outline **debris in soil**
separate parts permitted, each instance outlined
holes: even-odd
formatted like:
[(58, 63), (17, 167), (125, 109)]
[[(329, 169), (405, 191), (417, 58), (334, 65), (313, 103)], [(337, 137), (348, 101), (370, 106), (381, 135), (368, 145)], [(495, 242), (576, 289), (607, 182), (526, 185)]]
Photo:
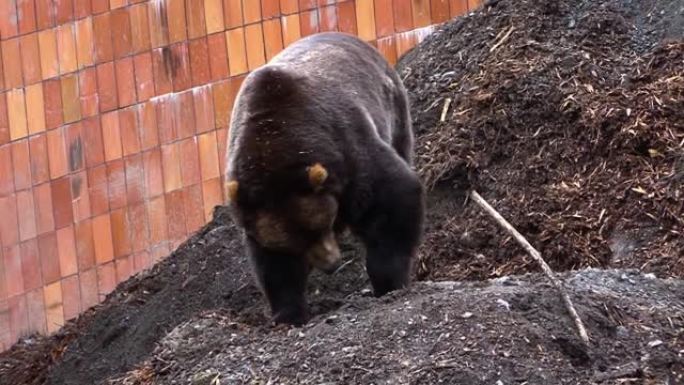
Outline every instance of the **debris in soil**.
[[(417, 161), (422, 176), (430, 187), (427, 232), (417, 269), (420, 280), (480, 279), (536, 270), (531, 259), (466, 198), (473, 186), (539, 250), (555, 270), (589, 266), (634, 267), (663, 275), (684, 276), (684, 190), (684, 53), (682, 0), (496, 0), (470, 16), (447, 23), (398, 64), (410, 92), (417, 131)], [(308, 292), (316, 319), (303, 329), (270, 328), (262, 299), (252, 282), (238, 233), (221, 208), (212, 222), (150, 271), (132, 277), (98, 305), (51, 337), (28, 337), (0, 356), (0, 384), (109, 384), (192, 383), (196, 384), (293, 382), (392, 383), (605, 383), (664, 381), (681, 384), (684, 324), (682, 283), (629, 272), (591, 270), (570, 274), (570, 294), (593, 339), (589, 351), (578, 344), (555, 292), (536, 275), (479, 283), (425, 283), (378, 300), (370, 297), (363, 259), (352, 242), (345, 244), (346, 267), (332, 276), (313, 275)]]
[[(592, 344), (588, 350), (576, 336), (554, 289), (536, 274), (476, 283), (445, 282), (416, 284), (411, 289), (380, 299), (354, 295), (345, 307), (318, 317), (301, 329), (258, 330), (232, 317), (209, 312), (180, 325), (161, 340), (152, 357), (142, 368), (114, 380), (111, 384), (198, 383), (198, 379), (219, 379), (216, 383), (241, 384), (495, 384), (499, 381), (505, 384), (617, 384), (628, 379), (651, 383), (684, 383), (684, 281), (661, 280), (631, 271), (584, 270), (566, 276), (568, 289), (591, 330)], [(139, 377), (141, 373), (156, 373), (154, 380)], [(510, 309), (500, 305), (501, 300), (510, 303)], [(658, 346), (649, 341), (663, 341)]]
[[(431, 205), (437, 207), (446, 205), (450, 209), (432, 210), (418, 274), (426, 278), (486, 278), (530, 271), (533, 263), (511, 238), (501, 233), (477, 207), (466, 202), (466, 189), (474, 187), (537, 247), (554, 269), (561, 270), (592, 266), (637, 268), (664, 276), (684, 276), (684, 26), (684, 7), (681, 0), (566, 0), (562, 1), (500, 0), (469, 16), (445, 24), (399, 61), (398, 67), (411, 95), (414, 121), (417, 132), (417, 166), (426, 184), (433, 189)], [(442, 115), (448, 99), (448, 113)]]

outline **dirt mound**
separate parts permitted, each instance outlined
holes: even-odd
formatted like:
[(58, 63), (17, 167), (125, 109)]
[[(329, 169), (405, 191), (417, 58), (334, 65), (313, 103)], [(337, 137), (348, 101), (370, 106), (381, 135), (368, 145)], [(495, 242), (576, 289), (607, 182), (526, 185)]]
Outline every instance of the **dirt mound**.
[(449, 210), (432, 210), (419, 275), (431, 278), (482, 278), (530, 271), (530, 261), (509, 237), (493, 236), (499, 232), (475, 205), (464, 205), (464, 190), (473, 186), (526, 236), (558, 270), (590, 266), (639, 268), (665, 276), (684, 274), (684, 87), (684, 7), (679, 0), (645, 1), (609, 0), (567, 0), (563, 1), (493, 0), (480, 12), (444, 25), (400, 61), (398, 65), (411, 96), (418, 139), (418, 168), (426, 184), (435, 190), (433, 206), (449, 205)]
[(641, 383), (684, 383), (684, 282), (664, 281), (633, 272), (584, 270), (569, 276), (568, 287), (587, 323), (593, 346), (587, 351), (578, 343), (557, 293), (535, 274), (474, 284), (448, 282), (416, 284), (412, 289), (381, 299), (355, 295), (346, 306), (314, 320), (302, 329), (257, 331), (231, 317), (209, 313), (181, 325), (162, 339), (152, 358), (145, 366), (112, 382), (116, 384), (186, 383), (277, 384), (493, 384), (500, 383), (555, 384), (622, 383), (627, 379)]

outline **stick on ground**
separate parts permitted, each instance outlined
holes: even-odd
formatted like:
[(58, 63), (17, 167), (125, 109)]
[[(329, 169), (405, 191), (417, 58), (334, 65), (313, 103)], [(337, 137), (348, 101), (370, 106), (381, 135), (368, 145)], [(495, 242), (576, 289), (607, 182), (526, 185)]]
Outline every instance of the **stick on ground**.
[(584, 344), (588, 346), (589, 338), (586, 329), (575, 308), (561, 281), (557, 278), (552, 270), (539, 253), (519, 232), (473, 189), (470, 194), (471, 198), (489, 214), (500, 225), (510, 234), (515, 238), (540, 266), (545, 274), (560, 293), (565, 306), (576, 326), (579, 335)]

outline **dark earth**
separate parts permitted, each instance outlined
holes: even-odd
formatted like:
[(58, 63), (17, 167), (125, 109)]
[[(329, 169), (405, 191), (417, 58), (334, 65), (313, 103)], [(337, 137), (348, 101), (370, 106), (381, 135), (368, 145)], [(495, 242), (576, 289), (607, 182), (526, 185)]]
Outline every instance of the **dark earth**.
[[(0, 356), (0, 384), (485, 384), (684, 384), (684, 139), (684, 4), (679, 0), (490, 0), (477, 12), (446, 23), (402, 59), (397, 66), (410, 92), (417, 138), (417, 167), (429, 191), (427, 231), (416, 268), (416, 285), (378, 300), (370, 296), (363, 256), (352, 238), (344, 243), (346, 265), (332, 276), (313, 274), (309, 294), (315, 318), (302, 329), (271, 326), (261, 297), (252, 283), (238, 233), (222, 207), (217, 209), (213, 220), (166, 259), (120, 285), (107, 299), (50, 337), (28, 336)], [(474, 187), (536, 247), (555, 270), (566, 271), (566, 285), (592, 340), (587, 348), (580, 343), (559, 298), (528, 255), (466, 196)]]

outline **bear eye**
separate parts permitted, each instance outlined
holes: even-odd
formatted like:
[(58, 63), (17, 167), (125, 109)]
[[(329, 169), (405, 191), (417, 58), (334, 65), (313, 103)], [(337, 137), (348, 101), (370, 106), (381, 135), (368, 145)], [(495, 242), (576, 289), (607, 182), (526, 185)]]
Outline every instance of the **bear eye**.
[(336, 201), (331, 196), (309, 196), (297, 199), (295, 206), (296, 217), (299, 223), (305, 228), (312, 230), (325, 230), (332, 226), (336, 215), (337, 207)]

